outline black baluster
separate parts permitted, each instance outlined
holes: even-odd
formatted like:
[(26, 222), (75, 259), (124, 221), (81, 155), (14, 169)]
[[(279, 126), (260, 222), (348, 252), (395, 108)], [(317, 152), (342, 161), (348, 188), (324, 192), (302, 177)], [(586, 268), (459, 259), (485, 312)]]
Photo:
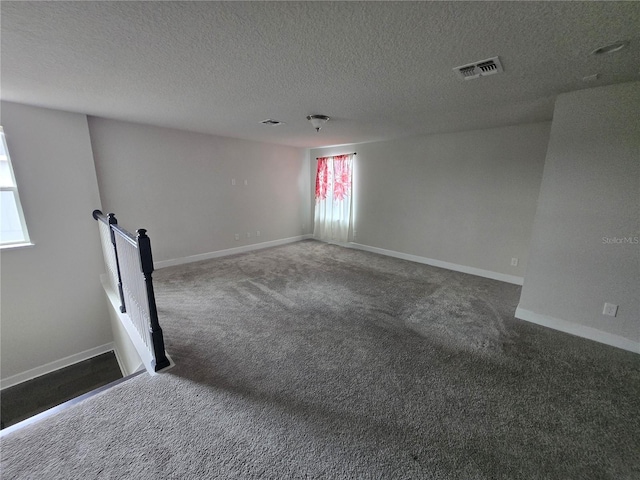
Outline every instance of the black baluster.
[(117, 220), (114, 213), (109, 213), (107, 216), (108, 223), (109, 225), (111, 242), (113, 246), (115, 256), (117, 273), (118, 281), (117, 286), (120, 299), (121, 303), (120, 310), (122, 314), (126, 312), (121, 274), (117, 248), (116, 243), (115, 234), (112, 225), (117, 225)]

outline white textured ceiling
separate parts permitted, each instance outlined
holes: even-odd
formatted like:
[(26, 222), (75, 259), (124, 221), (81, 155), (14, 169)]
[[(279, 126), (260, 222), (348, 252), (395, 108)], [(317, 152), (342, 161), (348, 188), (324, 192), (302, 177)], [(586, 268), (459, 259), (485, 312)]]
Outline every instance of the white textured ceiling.
[[(640, 2), (187, 2), (1, 2), (1, 97), (7, 100), (106, 117), (214, 134), (305, 147), (365, 142), (419, 134), (474, 129), (551, 119), (555, 95), (567, 91), (640, 79)], [(472, 81), (457, 79), (453, 67), (499, 55), (506, 72)], [(620, 39), (630, 39), (630, 47), (613, 55), (595, 57), (589, 51)], [(304, 117), (314, 113), (330, 115), (332, 119), (317, 135)], [(270, 117), (287, 123), (273, 128), (258, 122)], [(599, 80), (586, 84), (581, 78), (599, 72)]]

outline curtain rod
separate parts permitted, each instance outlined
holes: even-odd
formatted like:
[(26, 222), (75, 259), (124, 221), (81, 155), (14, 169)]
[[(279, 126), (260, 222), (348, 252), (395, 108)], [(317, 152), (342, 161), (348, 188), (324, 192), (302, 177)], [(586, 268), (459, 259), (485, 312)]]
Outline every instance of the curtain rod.
[[(354, 153), (350, 153), (342, 154), (343, 155), (347, 155), (351, 154), (353, 155), (357, 155), (357, 152), (352, 152)], [(325, 157), (316, 157), (316, 160), (320, 158), (327, 158)], [(334, 156), (340, 156), (338, 155), (331, 155)]]

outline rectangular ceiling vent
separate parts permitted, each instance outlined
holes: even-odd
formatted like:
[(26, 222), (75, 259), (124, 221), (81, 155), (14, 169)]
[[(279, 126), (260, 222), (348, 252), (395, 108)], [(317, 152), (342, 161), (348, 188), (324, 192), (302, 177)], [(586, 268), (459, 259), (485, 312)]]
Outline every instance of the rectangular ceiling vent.
[(267, 119), (260, 122), (260, 123), (265, 125), (274, 126), (284, 125), (284, 122), (282, 122), (272, 119)]
[(474, 79), (479, 77), (504, 72), (498, 56), (488, 59), (454, 68), (453, 70), (457, 72), (460, 77), (466, 80)]

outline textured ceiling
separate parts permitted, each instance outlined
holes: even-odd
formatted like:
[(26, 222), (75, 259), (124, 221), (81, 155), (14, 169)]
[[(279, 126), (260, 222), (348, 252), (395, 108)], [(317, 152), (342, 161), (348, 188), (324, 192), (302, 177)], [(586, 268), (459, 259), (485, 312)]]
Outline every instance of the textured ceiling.
[[(166, 2), (1, 2), (1, 97), (6, 100), (199, 132), (306, 147), (365, 142), (419, 134), (474, 129), (551, 119), (555, 96), (561, 92), (640, 79), (640, 2)], [(498, 55), (506, 72), (470, 81), (459, 80), (451, 68)], [(620, 39), (629, 39), (629, 48), (607, 56), (588, 55), (593, 49)], [(304, 117), (314, 113), (330, 115), (332, 119), (317, 135)], [(287, 123), (273, 128), (258, 123), (268, 117)], [(586, 84), (581, 78), (599, 72), (600, 79)]]

